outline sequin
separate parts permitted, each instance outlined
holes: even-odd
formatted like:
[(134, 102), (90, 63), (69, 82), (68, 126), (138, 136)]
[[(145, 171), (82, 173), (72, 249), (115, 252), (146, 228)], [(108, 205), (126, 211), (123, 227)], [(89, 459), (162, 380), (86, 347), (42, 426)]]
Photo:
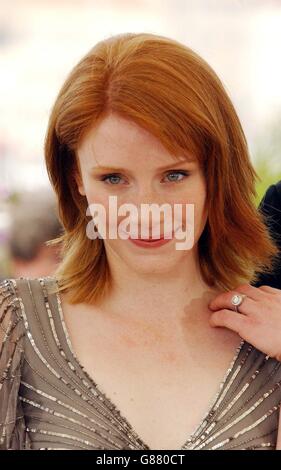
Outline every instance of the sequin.
[[(133, 428), (117, 407), (82, 366), (75, 354), (66, 328), (59, 294), (50, 292), (49, 287), (57, 285), (54, 277), (32, 279), (23, 278), (3, 280), (0, 284), (0, 324), (3, 340), (0, 351), (0, 449), (68, 450), (73, 449), (135, 449), (150, 450), (150, 448)], [(180, 449), (222, 450), (226, 449), (261, 450), (273, 450), (276, 445), (281, 397), (281, 363), (257, 350), (250, 344), (242, 340), (207, 412)]]

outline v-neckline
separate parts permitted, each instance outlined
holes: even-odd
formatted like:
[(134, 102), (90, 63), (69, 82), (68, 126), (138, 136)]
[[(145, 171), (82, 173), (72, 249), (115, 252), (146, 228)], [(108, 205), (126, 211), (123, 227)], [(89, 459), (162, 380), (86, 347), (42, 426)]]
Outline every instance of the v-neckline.
[[(133, 435), (140, 445), (142, 449), (149, 450), (153, 450), (138, 434), (128, 420), (114, 403), (100, 387), (92, 376), (87, 371), (81, 363), (74, 350), (67, 327), (66, 328), (65, 318), (62, 306), (62, 300), (59, 291), (55, 293), (57, 304), (57, 306), (65, 339), (72, 357), (76, 362), (87, 378), (91, 385), (103, 399), (103, 403), (105, 403), (109, 406), (110, 410), (114, 409), (119, 419), (132, 435)], [(242, 338), (240, 344), (235, 348), (235, 352), (225, 373), (221, 381), (219, 382), (218, 389), (210, 402), (209, 408), (199, 423), (188, 437), (180, 448), (174, 450), (185, 450), (186, 447), (193, 439), (202, 425), (207, 416), (210, 415), (217, 401), (220, 397), (224, 390), (225, 383), (234, 369), (241, 351), (246, 341)], [(56, 287), (58, 287), (57, 278), (48, 276), (48, 278), (55, 281)]]

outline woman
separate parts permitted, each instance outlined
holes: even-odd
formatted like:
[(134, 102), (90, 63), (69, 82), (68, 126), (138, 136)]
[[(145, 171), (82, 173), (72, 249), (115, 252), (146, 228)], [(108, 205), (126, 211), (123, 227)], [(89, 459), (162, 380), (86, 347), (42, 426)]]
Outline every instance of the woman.
[[(280, 361), (264, 354), (228, 328), (213, 328), (209, 321), (210, 315), (209, 303), (219, 294), (254, 279), (255, 273), (271, 267), (271, 261), (277, 250), (253, 202), (255, 173), (250, 161), (246, 142), (238, 117), (219, 79), (206, 62), (190, 49), (171, 39), (150, 34), (123, 34), (101, 41), (74, 67), (59, 93), (51, 113), (45, 144), (46, 168), (58, 199), (59, 216), (66, 232), (54, 242), (62, 244), (61, 261), (54, 277), (8, 279), (2, 283), (2, 328), (5, 332), (1, 358), (1, 397), (2, 449), (271, 449), (276, 447), (281, 374)], [(189, 227), (189, 221), (185, 212), (180, 226), (175, 227), (169, 240), (159, 242), (103, 237), (89, 237), (87, 206), (96, 203), (106, 209), (106, 229), (124, 221), (124, 212), (114, 222), (108, 222), (111, 196), (117, 197), (117, 205), (130, 204), (137, 208), (142, 204), (191, 204), (194, 208), (193, 244), (187, 249), (176, 249), (177, 230)], [(142, 219), (136, 225), (139, 239)], [(161, 218), (160, 234), (163, 239), (163, 222)]]

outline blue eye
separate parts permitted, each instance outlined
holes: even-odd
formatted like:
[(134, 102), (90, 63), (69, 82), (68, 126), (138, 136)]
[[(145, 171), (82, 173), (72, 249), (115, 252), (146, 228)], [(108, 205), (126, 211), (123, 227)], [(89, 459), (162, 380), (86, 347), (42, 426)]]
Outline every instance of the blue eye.
[[(109, 175), (105, 175), (100, 179), (108, 184), (114, 185), (118, 184), (119, 181), (116, 182), (116, 178), (117, 180), (119, 179), (120, 181), (121, 177), (117, 174), (107, 174)], [(112, 181), (113, 179), (113, 183)]]
[(169, 181), (172, 182), (177, 182), (175, 183), (182, 181), (185, 177), (189, 175), (189, 173), (190, 172), (181, 170), (179, 171), (172, 171), (167, 174), (168, 178), (171, 175), (176, 175), (176, 176), (180, 175), (184, 177), (180, 179), (173, 179)]
[[(171, 171), (166, 174), (166, 176), (170, 177), (172, 175), (177, 177), (175, 178), (169, 179), (169, 182), (173, 183), (173, 182), (177, 183), (182, 181), (186, 177), (190, 174), (188, 171), (182, 170), (178, 170), (180, 171)], [(114, 174), (108, 174), (104, 175), (101, 177), (101, 181), (103, 181), (110, 185), (118, 185), (122, 179), (120, 175), (118, 174), (112, 173)], [(178, 179), (179, 174), (183, 178)]]

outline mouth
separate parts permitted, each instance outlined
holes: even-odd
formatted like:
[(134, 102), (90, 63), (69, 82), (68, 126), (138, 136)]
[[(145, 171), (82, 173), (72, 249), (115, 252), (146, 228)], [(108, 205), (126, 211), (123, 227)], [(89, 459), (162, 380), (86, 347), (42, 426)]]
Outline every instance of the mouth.
[(164, 235), (160, 237), (162, 238), (158, 238), (156, 239), (151, 237), (147, 238), (133, 238), (129, 237), (129, 240), (134, 244), (140, 247), (144, 247), (142, 248), (149, 247), (159, 247), (167, 243), (172, 240), (173, 237), (165, 238), (164, 239)]
[(149, 237), (145, 238), (136, 238), (128, 237), (132, 240), (147, 242), (152, 242), (169, 239), (173, 237), (173, 234), (171, 237), (165, 238), (164, 239), (164, 235), (162, 235), (158, 238)]
[(160, 236), (162, 237), (156, 239), (156, 238), (151, 237), (147, 238), (138, 238), (135, 240), (138, 240), (150, 242), (158, 240), (160, 240), (164, 239), (164, 236)]

